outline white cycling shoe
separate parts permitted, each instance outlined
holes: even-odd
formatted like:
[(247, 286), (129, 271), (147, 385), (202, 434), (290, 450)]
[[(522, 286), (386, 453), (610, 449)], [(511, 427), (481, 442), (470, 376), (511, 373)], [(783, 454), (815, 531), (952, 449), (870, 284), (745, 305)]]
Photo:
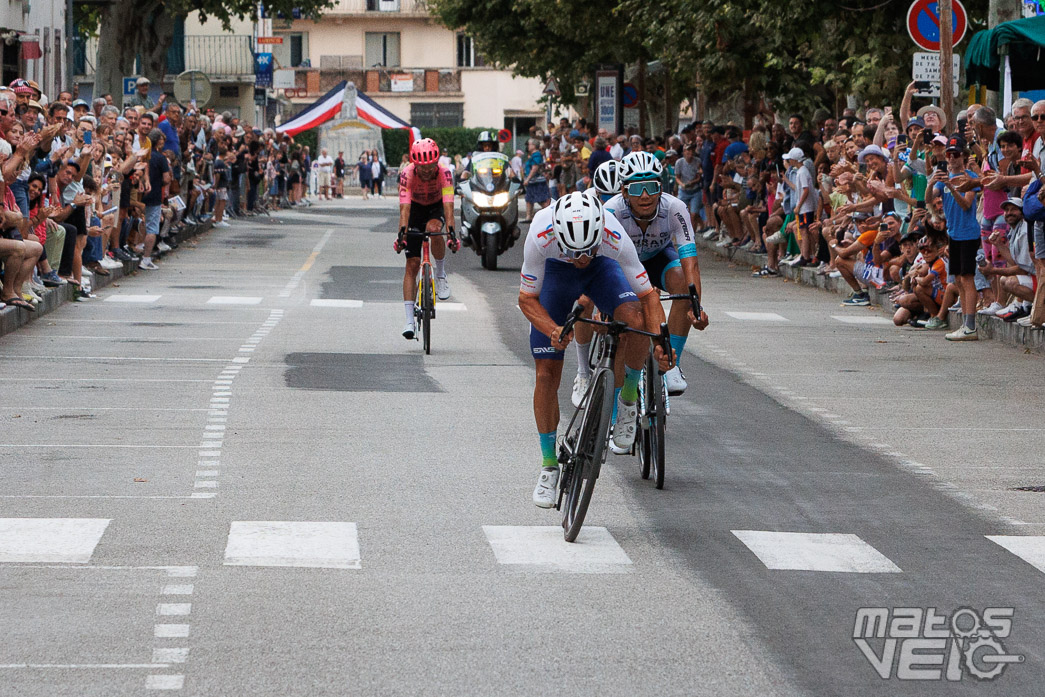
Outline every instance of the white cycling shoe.
[(664, 374), (664, 380), (668, 395), (673, 396), (683, 395), (688, 386), (685, 377), (682, 372), (680, 367), (677, 365)]
[(622, 401), (618, 401), (617, 410), (617, 418), (613, 428), (613, 433), (610, 443), (611, 450), (616, 454), (625, 454), (629, 452), (635, 440), (637, 432), (637, 425), (638, 407), (637, 403), (628, 405)]
[(533, 493), (533, 501), (536, 506), (542, 508), (553, 508), (555, 501), (560, 472), (558, 468), (542, 468), (539, 476), (538, 481)]
[(445, 276), (443, 277), (438, 277), (435, 279), (436, 283), (436, 292), (439, 300), (446, 300), (450, 297), (451, 293), (450, 287)]
[(574, 407), (579, 409), (582, 404), (590, 383), (590, 376), (583, 376), (578, 374), (575, 378), (573, 386), (572, 397), (572, 403)]
[(403, 337), (409, 340), (414, 339), (415, 333), (415, 326), (413, 322), (408, 322), (405, 326), (402, 333)]

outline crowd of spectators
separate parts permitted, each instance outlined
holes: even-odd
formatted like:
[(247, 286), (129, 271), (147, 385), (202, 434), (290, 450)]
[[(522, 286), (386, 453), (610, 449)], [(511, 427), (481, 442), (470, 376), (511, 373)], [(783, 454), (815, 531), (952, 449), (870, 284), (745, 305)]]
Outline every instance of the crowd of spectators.
[(1045, 101), (1016, 100), (1002, 116), (982, 104), (972, 104), (956, 115), (956, 123), (947, 128), (944, 110), (934, 105), (913, 108), (916, 87), (910, 84), (898, 108), (847, 109), (838, 117), (819, 109), (808, 122), (800, 113), (784, 119), (769, 113), (758, 115), (751, 130), (699, 120), (662, 136), (642, 138), (631, 129), (617, 136), (579, 120), (531, 130), (526, 152), (516, 151), (512, 163), (525, 186), (528, 216), (557, 197), (589, 186), (596, 166), (640, 148), (655, 155), (664, 164), (664, 190), (687, 203), (695, 229), (718, 246), (765, 254), (765, 263), (752, 274), (758, 279), (780, 275), (780, 265), (811, 268), (818, 274), (844, 280), (853, 291), (843, 304), (857, 307), (871, 305), (869, 289), (874, 286), (894, 305), (894, 323), (930, 329), (948, 329), (948, 311), (961, 311), (963, 325), (945, 336), (950, 340), (975, 340), (977, 314), (993, 316), (1039, 330), (1045, 322), (1045, 236), (1041, 186), (1045, 132)]
[(154, 103), (147, 78), (138, 79), (138, 92), (119, 105), (108, 94), (88, 102), (65, 90), (49, 99), (32, 80), (17, 79), (0, 89), (0, 161), (3, 214), (0, 259), (3, 280), (0, 292), (0, 309), (11, 305), (33, 313), (49, 287), (74, 285), (76, 299), (90, 299), (93, 276), (110, 276), (111, 270), (131, 261), (144, 270), (158, 269), (157, 258), (178, 245), (174, 233), (186, 225), (209, 221), (216, 227), (229, 227), (228, 219), (255, 215), (271, 208), (307, 203), (305, 194), (316, 178), (326, 182), (319, 195), (329, 197), (342, 192), (321, 169), (337, 165), (324, 153), (313, 163), (308, 149), (271, 129), (255, 128), (228, 112), (187, 108), (161, 96)]

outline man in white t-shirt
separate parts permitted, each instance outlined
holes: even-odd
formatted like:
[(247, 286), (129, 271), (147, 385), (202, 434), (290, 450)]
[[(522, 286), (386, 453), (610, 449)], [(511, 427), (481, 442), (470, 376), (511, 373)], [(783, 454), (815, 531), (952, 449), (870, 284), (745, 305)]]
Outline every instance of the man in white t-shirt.
[(330, 194), (330, 185), (334, 161), (329, 155), (327, 150), (323, 148), (320, 155), (315, 162), (318, 168), (319, 200), (325, 199), (329, 200), (332, 198)]

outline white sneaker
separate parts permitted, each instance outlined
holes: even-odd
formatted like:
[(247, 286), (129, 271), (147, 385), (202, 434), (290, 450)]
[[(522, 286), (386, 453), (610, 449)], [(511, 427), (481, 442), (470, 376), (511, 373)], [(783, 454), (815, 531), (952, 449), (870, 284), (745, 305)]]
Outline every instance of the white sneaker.
[(950, 312), (960, 312), (962, 308), (960, 302), (956, 302), (955, 304), (948, 308), (949, 313)]
[(687, 388), (688, 384), (681, 370), (680, 366), (677, 365), (664, 374), (664, 381), (668, 395), (675, 396), (683, 394)]
[(104, 255), (100, 262), (99, 262), (103, 268), (110, 269), (122, 268), (122, 264)]
[(829, 279), (830, 278), (840, 278), (842, 274), (839, 270), (834, 270), (828, 274)]
[(978, 314), (992, 316), (996, 314), (1000, 310), (1004, 308), (999, 302), (995, 301), (988, 306), (978, 311)]
[(584, 376), (577, 374), (573, 383), (572, 402), (575, 408), (580, 408), (582, 404), (590, 383), (590, 376)]
[(559, 468), (542, 468), (539, 476), (538, 481), (533, 493), (533, 501), (536, 506), (542, 508), (553, 508), (555, 501), (560, 472)]
[(615, 421), (611, 443), (615, 446), (614, 452), (630, 450), (634, 442), (637, 431), (637, 420), (638, 408), (637, 403), (628, 405), (618, 399), (616, 423)]
[(440, 300), (446, 300), (450, 297), (451, 293), (450, 287), (445, 276), (436, 278), (436, 288), (437, 298)]
[(977, 341), (979, 337), (977, 331), (974, 329), (969, 329), (963, 326), (958, 329), (945, 335), (945, 339), (952, 341)]
[(1017, 320), (1016, 323), (1021, 326), (1026, 327), (1031, 327), (1031, 319), (1029, 315), (1024, 317)]
[(151, 259), (147, 258), (143, 258), (139, 263), (139, 268), (146, 270), (158, 270), (159, 268)]
[(213, 227), (224, 228), (228, 228), (232, 226), (227, 222), (223, 220), (224, 221), (217, 222), (213, 224)]
[(709, 227), (703, 234), (703, 239), (707, 240), (711, 240), (715, 236), (718, 234), (717, 229)]
[(415, 333), (415, 326), (413, 322), (408, 322), (404, 327), (402, 334), (405, 339), (410, 340), (414, 339)]
[(157, 245), (157, 249), (161, 252), (166, 252), (171, 250), (171, 247), (166, 243), (160, 240)]
[(716, 246), (721, 247), (725, 247), (732, 243), (733, 239), (725, 235), (720, 241), (716, 243)]

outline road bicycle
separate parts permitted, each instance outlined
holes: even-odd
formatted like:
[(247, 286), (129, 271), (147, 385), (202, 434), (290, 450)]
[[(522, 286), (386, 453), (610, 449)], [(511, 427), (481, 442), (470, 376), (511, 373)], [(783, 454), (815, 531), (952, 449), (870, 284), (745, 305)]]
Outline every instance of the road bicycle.
[[(451, 252), (456, 253), (456, 238), (452, 231), (434, 233), (426, 231), (410, 230), (409, 235), (422, 235), (421, 264), (417, 291), (415, 295), (414, 315), (415, 319), (415, 340), (422, 340), (425, 355), (431, 355), (431, 320), (435, 318), (437, 297), (434, 280), (433, 266), (430, 260), (430, 237), (448, 236), (450, 241), (447, 245)], [(397, 240), (395, 248), (398, 253), (405, 249), (405, 239), (401, 245)]]
[(583, 318), (584, 306), (576, 302), (559, 335), (567, 337), (578, 321), (604, 328), (601, 356), (594, 370), (581, 407), (574, 412), (559, 449), (558, 458), (561, 469), (556, 507), (561, 512), (564, 537), (567, 542), (575, 541), (582, 527), (591, 498), (594, 486), (604, 461), (609, 438), (615, 397), (613, 366), (621, 334), (631, 332), (656, 339), (670, 357), (670, 339), (667, 325), (662, 323), (659, 334), (631, 328), (617, 320), (605, 321)]

